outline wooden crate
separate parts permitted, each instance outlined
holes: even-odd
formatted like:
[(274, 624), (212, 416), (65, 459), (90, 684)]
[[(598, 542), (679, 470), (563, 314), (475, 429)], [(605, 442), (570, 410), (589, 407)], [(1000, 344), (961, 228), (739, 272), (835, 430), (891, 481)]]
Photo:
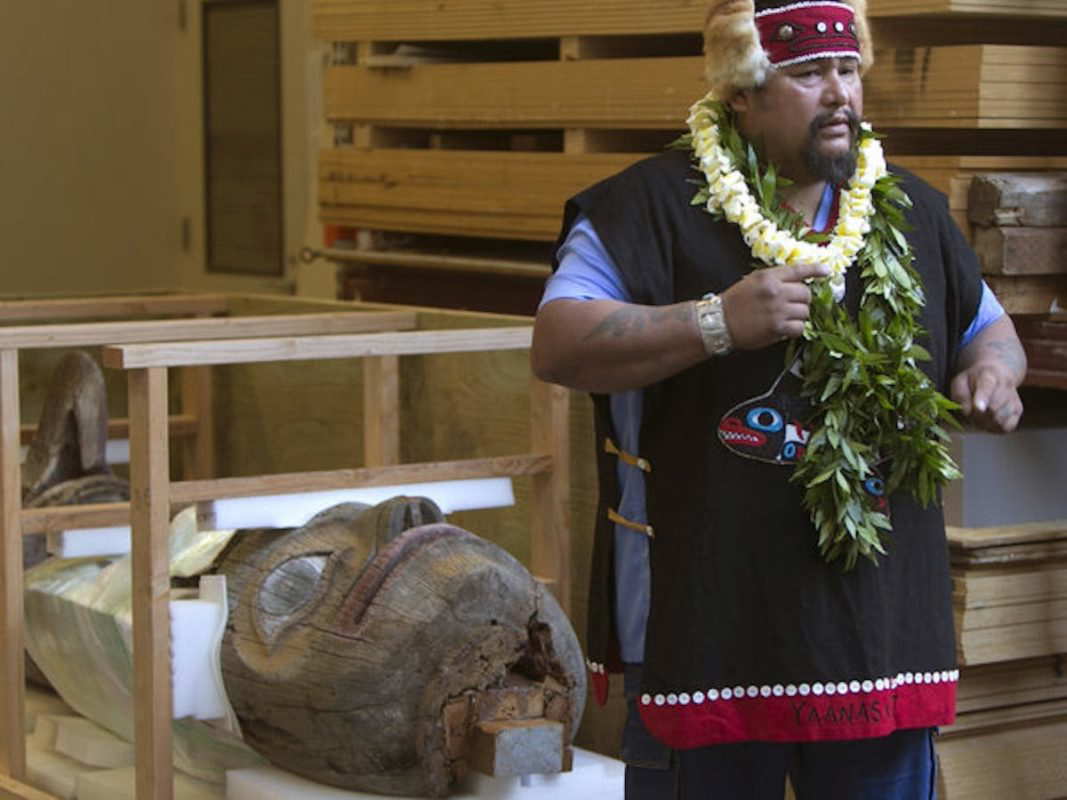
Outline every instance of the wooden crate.
[[(558, 500), (560, 489), (592, 485), (591, 464), (569, 477), (568, 428), (577, 424), (581, 442), (589, 438), (587, 405), (567, 416), (567, 391), (536, 384), (531, 395), (528, 359), (529, 319), (262, 297), (227, 297), (223, 307), (231, 316), (227, 319), (144, 323), (99, 323), (71, 326), (19, 326), (6, 329), (6, 347), (0, 353), (0, 429), (3, 435), (0, 517), (4, 522), (2, 620), (3, 719), (16, 726), (21, 690), (21, 531), (122, 523), (131, 518), (131, 504), (23, 511), (18, 502), (17, 456), (19, 405), (17, 352), (57, 342), (85, 345), (91, 340), (136, 343), (171, 337), (178, 343), (165, 352), (187, 361), (209, 336), (217, 341), (202, 346), (228, 352), (226, 360), (293, 359), (312, 331), (332, 335), (309, 337), (327, 347), (326, 358), (335, 359), (339, 340), (369, 342), (352, 348), (356, 360), (201, 367), (214, 370), (221, 473), (232, 477), (171, 483), (166, 465), (167, 398), (165, 368), (134, 369), (130, 387), (134, 526), (166, 523), (168, 504), (209, 501), (210, 497), (300, 488), (405, 481), (457, 475), (507, 474), (516, 476), (517, 508), (456, 514), (450, 518), (506, 547), (551, 580), (566, 605), (573, 575), (586, 575), (590, 545), (578, 545), (573, 569), (556, 558), (569, 559), (573, 549), (562, 539), (571, 507)], [(143, 686), (165, 686), (166, 628), (159, 615), (159, 598), (147, 576), (158, 574), (160, 549), (134, 556), (140, 571), (151, 558), (154, 565), (134, 579), (145, 597), (139, 635), (157, 660), (141, 670)], [(167, 797), (164, 713), (161, 695), (138, 705), (143, 710), (141, 764), (149, 764), (139, 797)], [(23, 736), (13, 728), (5, 731), (0, 759), (1, 787), (19, 797), (36, 797), (20, 783), (24, 761)], [(350, 335), (356, 317), (393, 331), (418, 326), (416, 349), (436, 355), (398, 358), (405, 333)], [(585, 530), (590, 530), (591, 487), (576, 505)], [(269, 336), (269, 330), (285, 338), (229, 340), (219, 336)], [(504, 350), (493, 349), (499, 327)], [(137, 532), (135, 550), (149, 539)], [(486, 352), (438, 354), (450, 349)], [(310, 360), (325, 355), (308, 350)]]

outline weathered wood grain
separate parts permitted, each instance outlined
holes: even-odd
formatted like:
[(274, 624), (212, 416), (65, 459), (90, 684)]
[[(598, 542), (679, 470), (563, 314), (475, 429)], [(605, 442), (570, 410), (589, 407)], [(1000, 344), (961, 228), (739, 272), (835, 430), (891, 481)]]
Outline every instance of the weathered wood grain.
[(1010, 227), (990, 227), (974, 226), (972, 243), (984, 273), (1004, 275), (1036, 275), (1067, 274), (1067, 227), (1052, 228)]
[[(425, 524), (391, 513), (418, 500), (396, 498), (372, 509), (354, 503), (326, 510), (301, 529), (281, 535), (246, 533), (215, 567), (227, 577), (231, 616), (221, 655), (225, 682), (247, 742), (281, 767), (331, 785), (390, 794), (441, 796), (469, 763), (470, 737), (482, 707), (487, 716), (501, 711), (499, 692), (517, 685), (541, 685), (541, 692), (563, 693), (567, 731), (580, 715), (579, 691), (584, 692), (584, 667), (576, 638), (559, 608), (515, 558), (487, 541), (447, 524)], [(540, 719), (552, 719), (547, 704)]]
[(1067, 172), (1053, 173), (1005, 173), (976, 175), (969, 190), (968, 215), (972, 222), (985, 226), (1011, 226), (1054, 227), (1067, 225)]

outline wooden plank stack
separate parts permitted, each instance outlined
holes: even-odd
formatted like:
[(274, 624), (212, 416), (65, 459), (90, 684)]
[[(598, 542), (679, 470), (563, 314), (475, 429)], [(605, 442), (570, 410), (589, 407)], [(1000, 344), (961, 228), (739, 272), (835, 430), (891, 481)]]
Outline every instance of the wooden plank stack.
[(1067, 732), (1067, 605), (1067, 520), (1003, 527), (949, 529), (957, 628), (957, 655), (961, 666), (956, 723), (942, 731), (939, 747), (941, 798), (1061, 798), (1067, 783), (1067, 772), (1060, 754)]
[[(1013, 301), (1011, 311), (1022, 313), (1039, 313), (1048, 311), (1056, 300), (1067, 304), (1067, 172), (1015, 173), (1008, 172), (976, 175), (970, 188), (968, 215), (973, 227), (973, 243), (985, 273), (991, 276), (1009, 276), (1014, 288), (1026, 286), (1025, 297), (1028, 302), (1021, 307), (1014, 303), (1014, 295), (1006, 293), (1006, 298)], [(1004, 283), (1004, 277), (997, 277), (998, 282)]]
[(1067, 390), (1067, 312), (1062, 311), (1045, 315), (1031, 315), (1015, 318), (1017, 328), (1027, 354), (1029, 364), (1027, 382), (1031, 385)]
[[(325, 113), (334, 130), (334, 146), (323, 151), (318, 168), (321, 221), (354, 237), (364, 251), (476, 253), (485, 241), (537, 244), (521, 253), (544, 267), (558, 231), (562, 204), (574, 192), (663, 147), (681, 131), (687, 107), (703, 93), (701, 39), (705, 0), (668, 0), (654, 4), (624, 0), (592, 5), (572, 0), (314, 0), (313, 15), (315, 35), (333, 44), (333, 61), (324, 78)], [(1051, 0), (1017, 0), (1005, 8), (983, 0), (871, 0), (878, 63), (867, 77), (866, 115), (887, 134), (891, 158), (944, 186), (977, 170), (1067, 168), (1067, 146), (1056, 132), (1067, 129), (1067, 46), (1067, 7)], [(924, 132), (936, 133), (947, 149), (911, 148)], [(903, 149), (892, 146), (897, 132), (906, 132)]]

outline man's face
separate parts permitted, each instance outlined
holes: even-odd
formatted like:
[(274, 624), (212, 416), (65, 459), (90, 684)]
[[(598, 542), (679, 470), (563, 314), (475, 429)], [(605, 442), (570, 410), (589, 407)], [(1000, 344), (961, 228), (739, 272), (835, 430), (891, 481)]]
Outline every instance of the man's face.
[(776, 165), (784, 175), (797, 182), (828, 180), (839, 183), (848, 178), (854, 169), (852, 154), (857, 130), (863, 111), (863, 96), (857, 61), (852, 58), (825, 58), (786, 67), (773, 71), (766, 84), (758, 89), (740, 92), (730, 104), (739, 113), (739, 124), (743, 134), (761, 147), (764, 157)]

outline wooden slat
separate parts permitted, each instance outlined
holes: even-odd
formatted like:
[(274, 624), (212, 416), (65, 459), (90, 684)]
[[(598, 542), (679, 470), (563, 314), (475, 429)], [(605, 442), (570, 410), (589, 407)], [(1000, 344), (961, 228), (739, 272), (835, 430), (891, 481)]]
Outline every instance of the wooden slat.
[[(701, 31), (707, 4), (701, 0), (599, 0), (595, 3), (578, 3), (573, 0), (450, 0), (446, 4), (435, 0), (313, 0), (313, 29), (315, 36), (328, 41), (394, 40), (399, 41), (547, 37), (583, 35), (653, 34)], [(1067, 10), (1058, 0), (1010, 0), (1000, 3), (995, 0), (870, 0), (869, 16), (936, 15), (1067, 16)]]
[[(889, 157), (892, 162), (913, 171), (936, 188), (949, 196), (950, 209), (966, 211), (968, 195), (973, 177), (977, 173), (999, 171), (1035, 171), (1059, 169), (1067, 169), (1067, 156), (958, 156), (954, 155), (920, 156), (899, 155)], [(891, 152), (892, 144), (892, 138), (887, 144), (887, 152)]]
[(1067, 275), (1025, 276), (1007, 276), (987, 275), (986, 281), (1008, 313), (1020, 314), (1048, 313), (1057, 302), (1060, 307), (1067, 305)]
[(562, 387), (531, 379), (530, 435), (532, 450), (552, 457), (552, 470), (535, 477), (532, 487), (531, 506), (531, 570), (537, 576), (555, 580), (554, 589), (563, 612), (570, 614), (572, 610), (571, 583), (571, 545), (569, 504), (570, 468), (569, 391)]
[[(198, 421), (192, 414), (171, 414), (169, 425), (169, 433), (172, 438), (191, 436), (198, 433)], [(109, 439), (123, 439), (129, 437), (129, 421), (125, 418), (112, 418), (108, 420), (107, 434)], [(25, 424), (20, 427), (20, 438), (23, 445), (31, 443), (38, 430), (37, 424)]]
[(968, 528), (948, 526), (946, 532), (950, 550), (966, 552), (993, 547), (1024, 547), (1031, 544), (1060, 540), (1067, 540), (1067, 520), (1054, 520), (1011, 525), (976, 528)]
[(166, 295), (124, 296), (89, 298), (35, 299), (0, 301), (0, 323), (28, 322), (33, 320), (50, 321), (81, 319), (101, 319), (115, 317), (155, 316), (195, 314), (227, 314), (229, 306), (226, 296), (215, 294), (183, 294), (179, 295)]
[(145, 800), (171, 800), (173, 796), (173, 774), (171, 746), (171, 727), (173, 700), (171, 684), (169, 604), (170, 598), (169, 558), (169, 451), (166, 427), (167, 411), (167, 373), (164, 367), (132, 371), (128, 377), (128, 386), (131, 429), (131, 466), (132, 588), (135, 740), (136, 750), (136, 796)]
[(23, 349), (86, 346), (179, 340), (197, 341), (255, 336), (290, 336), (409, 329), (415, 326), (414, 312), (331, 312), (327, 313), (210, 319), (137, 321), (131, 322), (101, 322), (90, 325), (70, 324), (13, 327), (0, 330), (6, 347)]
[[(544, 454), (523, 454), (463, 460), (415, 463), (376, 467), (178, 482), (170, 484), (170, 499), (172, 506), (177, 507), (224, 498), (250, 497), (316, 491), (465, 479), (536, 476), (551, 470), (552, 458)], [(130, 517), (130, 503), (109, 503), (23, 510), (20, 517), (23, 534), (57, 532), (74, 528), (89, 528), (128, 524)]]
[[(385, 71), (361, 67), (336, 67), (328, 71), (326, 82), (327, 114), (332, 118), (404, 125), (468, 127), (566, 127), (681, 128), (689, 106), (704, 93), (702, 57), (674, 58), (632, 58), (474, 64), (440, 64)], [(1067, 48), (1000, 45), (965, 45), (880, 51), (879, 64), (866, 78), (865, 113), (877, 127), (1024, 128), (1057, 128), (1067, 126)]]
[(532, 326), (441, 331), (420, 331), (400, 333), (209, 341), (203, 342), (167, 342), (106, 347), (103, 351), (103, 363), (109, 367), (123, 369), (262, 362), (449, 353), (523, 349), (529, 348), (532, 336)]
[(396, 355), (363, 359), (363, 399), (364, 464), (371, 467), (394, 465), (400, 461), (399, 377), (399, 362)]
[(25, 701), (23, 611), (23, 549), (19, 530), (21, 502), (19, 429), (18, 354), (15, 350), (0, 350), (0, 724), (3, 728), (3, 736), (0, 740), (0, 773), (22, 781), (26, 773), (26, 756), (23, 726)]
[(60, 800), (56, 796), (27, 785), (6, 776), (0, 775), (0, 799), (5, 800)]
[(550, 37), (576, 35), (654, 34), (697, 31), (701, 29), (705, 11), (703, 0), (657, 0), (655, 4), (636, 0), (600, 0), (596, 3), (576, 3), (571, 0), (452, 0), (444, 4), (436, 0), (315, 0), (313, 7), (313, 29), (316, 36), (329, 41), (393, 40), (398, 41)]
[(413, 250), (364, 250), (356, 249), (348, 250), (328, 249), (312, 252), (315, 256), (342, 263), (353, 263), (377, 266), (392, 266), (443, 271), (540, 278), (547, 278), (550, 273), (549, 264), (484, 256), (441, 255)]
[(1042, 275), (1067, 273), (1067, 227), (1056, 228), (1002, 227), (987, 228), (976, 226), (973, 232), (973, 245), (984, 273), (1008, 275)]
[(327, 116), (333, 119), (351, 119), (363, 122), (456, 127), (580, 127), (675, 128), (683, 126), (688, 107), (705, 92), (702, 58), (686, 57), (678, 58), (635, 58), (476, 64), (442, 64), (387, 71), (362, 67), (337, 67), (327, 70), (324, 86)]
[(572, 195), (638, 160), (642, 155), (626, 154), (565, 155), (561, 154), (454, 151), (389, 150), (360, 151), (339, 149), (323, 151), (320, 158), (320, 213), (324, 221), (367, 228), (551, 241), (559, 235), (564, 201)]
[[(210, 367), (192, 367), (181, 370), (179, 378), (181, 404), (184, 415), (192, 418), (194, 435), (184, 442), (182, 467), (184, 478), (208, 478), (216, 476), (215, 451), (214, 386), (213, 372)], [(170, 436), (176, 435), (172, 416), (168, 431)]]

